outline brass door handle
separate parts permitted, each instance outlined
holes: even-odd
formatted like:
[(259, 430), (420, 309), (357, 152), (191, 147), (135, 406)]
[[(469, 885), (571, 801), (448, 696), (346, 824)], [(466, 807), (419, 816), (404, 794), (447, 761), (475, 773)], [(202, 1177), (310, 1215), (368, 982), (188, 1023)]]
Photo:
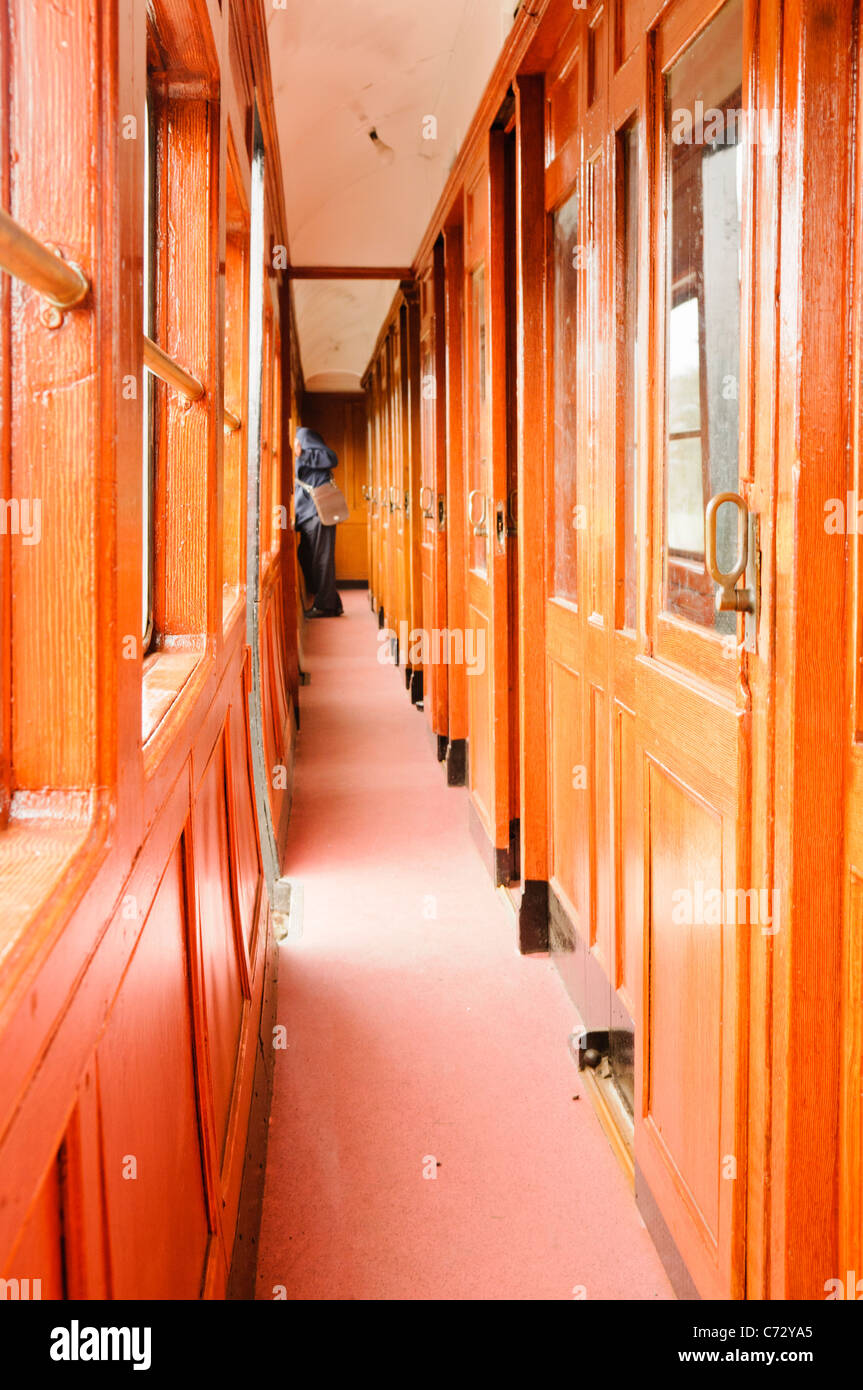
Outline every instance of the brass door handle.
[[(484, 536), (488, 533), (485, 526), (488, 510), (488, 497), (479, 489), (470, 491), (468, 502), (468, 518), (475, 536)], [(482, 502), (482, 510), (480, 515), (477, 519), (474, 514), (474, 501), (478, 497)]]
[[(756, 599), (754, 590), (750, 588), (737, 589), (738, 580), (746, 573), (749, 562), (749, 543), (750, 515), (745, 501), (738, 493), (726, 492), (714, 496), (707, 505), (705, 517), (705, 537), (706, 567), (710, 576), (719, 589), (716, 598), (717, 612), (740, 612), (754, 615), (756, 610)], [(720, 569), (717, 554), (717, 523), (719, 508), (727, 503), (735, 504), (738, 511), (738, 549), (737, 562), (733, 570), (726, 572)]]
[[(431, 487), (425, 486), (421, 488), (420, 497), (420, 509), (423, 517), (429, 519), (434, 519), (434, 493)], [(428, 502), (423, 500), (428, 497)]]

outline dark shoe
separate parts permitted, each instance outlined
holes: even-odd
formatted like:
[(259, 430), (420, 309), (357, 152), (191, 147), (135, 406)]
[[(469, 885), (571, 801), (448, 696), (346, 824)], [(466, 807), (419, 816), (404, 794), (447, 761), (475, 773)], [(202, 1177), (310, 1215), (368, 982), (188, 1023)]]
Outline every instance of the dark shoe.
[(305, 611), (305, 617), (310, 619), (319, 618), (334, 617), (343, 615), (343, 609), (330, 611), (321, 610), (313, 606)]

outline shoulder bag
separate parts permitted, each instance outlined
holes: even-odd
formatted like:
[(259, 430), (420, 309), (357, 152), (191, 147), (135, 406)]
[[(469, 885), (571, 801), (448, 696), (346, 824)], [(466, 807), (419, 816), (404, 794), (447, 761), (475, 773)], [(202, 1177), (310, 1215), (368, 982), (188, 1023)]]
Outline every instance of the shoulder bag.
[(298, 480), (300, 486), (312, 500), (322, 525), (331, 526), (348, 520), (350, 514), (348, 505), (343, 494), (336, 484), (331, 480), (315, 487)]

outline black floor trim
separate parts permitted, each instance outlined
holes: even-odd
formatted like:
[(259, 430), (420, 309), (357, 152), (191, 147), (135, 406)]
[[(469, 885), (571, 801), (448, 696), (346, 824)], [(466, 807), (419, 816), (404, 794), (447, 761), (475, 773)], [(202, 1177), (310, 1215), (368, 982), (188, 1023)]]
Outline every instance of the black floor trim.
[(636, 1161), (635, 1168), (635, 1190), (636, 1204), (656, 1248), (677, 1298), (683, 1301), (701, 1301), (700, 1296), (645, 1178)]
[(547, 953), (549, 945), (549, 886), (547, 882), (527, 880), (523, 884), (518, 918), (519, 932), (519, 949), (522, 954)]
[(467, 785), (467, 742), (464, 738), (449, 741), (446, 757), (447, 781), (449, 786), (459, 787)]

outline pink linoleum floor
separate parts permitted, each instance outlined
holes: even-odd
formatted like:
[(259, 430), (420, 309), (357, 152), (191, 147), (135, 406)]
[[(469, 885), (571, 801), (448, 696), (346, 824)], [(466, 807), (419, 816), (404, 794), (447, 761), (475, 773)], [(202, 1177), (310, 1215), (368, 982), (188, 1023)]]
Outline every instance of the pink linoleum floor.
[(583, 1288), (588, 1299), (671, 1299), (673, 1293), (566, 1047), (575, 1015), (550, 960), (518, 956), (514, 923), (496, 894), (468, 832), (466, 792), (447, 787), (422, 715), (411, 707), (400, 673), (377, 662), (377, 626), (363, 591), (344, 592), (346, 616), (307, 624), (305, 664), (312, 682), (304, 689), (287, 873), (304, 884), (303, 935), (281, 946), (278, 1021), (287, 1028), (288, 1047), (277, 1053), (256, 1296), (270, 1300), (282, 1285), (292, 1300), (570, 1300)]

